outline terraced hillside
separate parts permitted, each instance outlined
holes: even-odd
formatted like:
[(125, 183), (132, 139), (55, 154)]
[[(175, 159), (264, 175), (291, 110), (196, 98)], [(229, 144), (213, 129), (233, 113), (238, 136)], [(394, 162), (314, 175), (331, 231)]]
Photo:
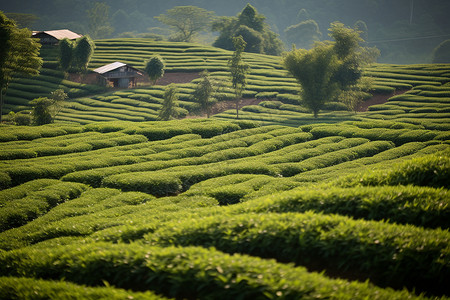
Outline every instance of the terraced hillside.
[[(196, 119), (161, 122), (103, 122), (84, 125), (49, 125), (37, 127), (3, 127), (0, 169), (0, 247), (1, 297), (27, 295), (31, 290), (44, 296), (71, 293), (82, 298), (100, 293), (106, 298), (128, 294), (133, 297), (152, 298), (232, 299), (239, 296), (245, 299), (298, 298), (341, 299), (396, 299), (415, 298), (413, 291), (426, 293), (427, 297), (449, 294), (448, 286), (450, 245), (448, 180), (450, 173), (448, 130), (424, 130), (423, 126), (389, 121), (349, 122), (339, 125), (308, 125), (297, 128), (275, 125), (260, 127), (254, 123)], [(311, 271), (325, 271), (322, 275)]]
[[(57, 123), (43, 126), (0, 126), (0, 299), (100, 299), (448, 299), (450, 271), (450, 199), (448, 191), (450, 174), (449, 65), (418, 65), (410, 66), (376, 65), (366, 69), (366, 75), (374, 78), (376, 91), (394, 95), (384, 104), (371, 106), (367, 112), (336, 111), (338, 104), (334, 103), (316, 119), (296, 104), (296, 83), (280, 68), (278, 58), (249, 54), (244, 58), (253, 62), (246, 97), (263, 100), (259, 105), (243, 107), (240, 120), (233, 119), (233, 111), (226, 111), (209, 119), (188, 119), (163, 122), (153, 121), (162, 99), (163, 86), (114, 91), (82, 98), (71, 98)], [(187, 44), (160, 43), (158, 47), (142, 40), (129, 40), (129, 45), (109, 40), (98, 42), (92, 68), (117, 59), (139, 67), (139, 57), (159, 53), (164, 57), (171, 71), (199, 71), (200, 56), (215, 78), (225, 79), (229, 52)], [(180, 112), (187, 114), (194, 106), (189, 97), (193, 84), (178, 84), (181, 102)], [(223, 89), (225, 100), (229, 91)]]
[(3, 108), (5, 113), (12, 111), (30, 110), (31, 108), (29, 101), (39, 97), (46, 97), (50, 95), (50, 93), (57, 89), (62, 89), (72, 98), (98, 93), (104, 92), (105, 89), (96, 85), (92, 85), (82, 84), (65, 79), (64, 73), (58, 69), (57, 54), (57, 49), (52, 47), (44, 46), (41, 49), (41, 55), (44, 59), (44, 63), (40, 71), (40, 75), (36, 76), (23, 78), (23, 77), (13, 79), (9, 85), (5, 99), (5, 103)]
[[(406, 90), (406, 94), (394, 96), (386, 105), (371, 106), (369, 113), (349, 113), (343, 104), (334, 102), (327, 104), (319, 119), (314, 119), (308, 111), (299, 104), (298, 85), (282, 68), (280, 57), (246, 53), (243, 58), (251, 67), (247, 87), (243, 95), (245, 99), (255, 99), (255, 103), (263, 101), (257, 105), (245, 106), (240, 113), (241, 119), (261, 122), (266, 125), (279, 124), (294, 126), (315, 123), (331, 123), (368, 118), (389, 120), (393, 118), (416, 124), (425, 122), (432, 127), (443, 122), (448, 122), (449, 116), (448, 98), (450, 87), (450, 65), (411, 65), (407, 66), (375, 64), (365, 70), (365, 75), (373, 80), (373, 94), (386, 94), (388, 98)], [(28, 101), (36, 97), (48, 95), (55, 88), (65, 88), (71, 98), (57, 117), (57, 121), (68, 121), (83, 124), (98, 121), (150, 121), (155, 120), (162, 103), (165, 86), (142, 86), (136, 89), (114, 90), (102, 94), (100, 87), (80, 84), (62, 79), (62, 72), (57, 71), (56, 50), (47, 48), (42, 50), (46, 61), (41, 76), (35, 78), (17, 79), (8, 91), (7, 109), (17, 110), (29, 108)], [(144, 39), (114, 39), (96, 41), (96, 51), (90, 65), (91, 70), (111, 62), (120, 61), (130, 64), (138, 68), (143, 68), (146, 60), (153, 55), (161, 55), (167, 64), (166, 73), (197, 73), (207, 69), (215, 80), (222, 86), (219, 98), (224, 101), (233, 99), (233, 93), (230, 87), (227, 62), (231, 55), (231, 51), (188, 43), (156, 42)], [(179, 115), (183, 117), (193, 113), (197, 109), (192, 97), (196, 80), (190, 82), (177, 84), (180, 102)], [(214, 117), (226, 120), (235, 118), (235, 110), (228, 110)], [(90, 94), (90, 97), (78, 97)]]

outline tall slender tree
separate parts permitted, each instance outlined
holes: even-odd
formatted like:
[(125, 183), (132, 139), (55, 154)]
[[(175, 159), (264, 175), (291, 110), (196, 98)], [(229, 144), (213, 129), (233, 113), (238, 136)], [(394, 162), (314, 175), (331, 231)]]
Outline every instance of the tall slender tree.
[(73, 42), (66, 38), (62, 39), (59, 43), (59, 61), (61, 69), (65, 72), (67, 72), (71, 66), (73, 57), (73, 53), (74, 47)]
[(178, 115), (178, 111), (177, 113), (176, 107), (178, 107), (178, 99), (176, 86), (174, 84), (170, 84), (165, 90), (163, 104), (158, 116), (158, 120), (164, 121), (172, 119), (177, 117)]
[(357, 86), (360, 81), (362, 75), (361, 66), (365, 63), (369, 62), (368, 50), (358, 44), (363, 41), (360, 37), (358, 31), (344, 26), (342, 23), (336, 22), (331, 25), (330, 32), (330, 36), (334, 38), (335, 42), (328, 42), (318, 43), (310, 50), (301, 49), (293, 51), (286, 55), (283, 62), (286, 68), (297, 80), (301, 86), (301, 94), (303, 103), (312, 111), (315, 117), (317, 117), (325, 102), (337, 99), (345, 92), (347, 97), (355, 93), (348, 92)]
[(200, 107), (201, 111), (206, 112), (208, 118), (210, 117), (211, 111), (212, 106), (217, 102), (214, 96), (215, 91), (215, 87), (214, 83), (211, 79), (208, 72), (206, 70), (201, 73), (201, 80), (197, 84), (192, 96), (195, 102), (197, 102)]
[(23, 29), (19, 29), (12, 20), (8, 19), (0, 10), (0, 124), (2, 120), (4, 99), (9, 83), (14, 76), (21, 75), (38, 75), (40, 67), (42, 66), (42, 60), (39, 56), (40, 44), (36, 39), (31, 38), (31, 31), (25, 28)]
[(242, 36), (238, 36), (233, 38), (233, 42), (235, 50), (232, 56), (228, 62), (229, 67), (231, 75), (232, 86), (235, 92), (235, 97), (236, 117), (238, 120), (239, 116), (239, 107), (241, 100), (243, 92), (246, 86), (246, 75), (250, 70), (249, 65), (245, 63), (242, 59), (242, 54), (245, 48), (246, 44)]
[(74, 46), (73, 55), (73, 59), (76, 69), (84, 73), (87, 69), (89, 63), (91, 59), (94, 52), (95, 46), (95, 45), (91, 38), (87, 35), (79, 38), (75, 47)]

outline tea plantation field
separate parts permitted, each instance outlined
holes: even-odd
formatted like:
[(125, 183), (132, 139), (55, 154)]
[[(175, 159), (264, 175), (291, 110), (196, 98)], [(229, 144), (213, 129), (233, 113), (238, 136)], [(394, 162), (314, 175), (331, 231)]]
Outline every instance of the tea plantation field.
[[(226, 111), (211, 118), (155, 121), (165, 87), (160, 85), (102, 93), (87, 85), (78, 87), (89, 91), (82, 97), (72, 96), (54, 124), (39, 126), (0, 125), (0, 299), (385, 299), (448, 299), (450, 295), (450, 131), (450, 65), (373, 65), (364, 72), (374, 80), (374, 92), (389, 94), (387, 103), (370, 106), (368, 112), (350, 113), (334, 102), (315, 119), (298, 104), (297, 85), (281, 68), (280, 58), (247, 53), (245, 57), (252, 69), (245, 97), (265, 100), (257, 105), (242, 108), (239, 121), (234, 118), (234, 111)], [(215, 78), (226, 80), (226, 63), (231, 52), (192, 44), (160, 42), (153, 43), (131, 38), (127, 43), (116, 40), (96, 41), (97, 49), (90, 68), (118, 60), (142, 67), (142, 57), (157, 53), (163, 56), (170, 72), (202, 71), (206, 65)], [(190, 97), (194, 83), (179, 84), (181, 113), (190, 114), (194, 104)], [(224, 88), (223, 99), (231, 96), (231, 92)]]
[(430, 129), (415, 124), (379, 120), (347, 122), (338, 126), (322, 124), (288, 127), (279, 125), (261, 126), (251, 122), (195, 119), (163, 122), (104, 122), (81, 125), (54, 124), (37, 127), (3, 126), (1, 131), (0, 192), (0, 295), (4, 298), (26, 298), (36, 294), (43, 297), (114, 298), (132, 297), (146, 299), (187, 298), (194, 299), (268, 299), (280, 297), (290, 299), (401, 299), (430, 298), (449, 295), (448, 282), (450, 271), (449, 194), (450, 152), (448, 130)]

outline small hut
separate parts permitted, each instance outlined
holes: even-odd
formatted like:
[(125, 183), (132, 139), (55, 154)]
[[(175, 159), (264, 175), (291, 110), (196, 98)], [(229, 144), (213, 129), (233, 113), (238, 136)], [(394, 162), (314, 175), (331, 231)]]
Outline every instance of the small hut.
[(93, 71), (99, 74), (103, 77), (114, 87), (126, 88), (131, 87), (135, 87), (136, 85), (137, 78), (143, 76), (143, 72), (133, 67), (121, 62), (114, 62), (98, 68)]
[(62, 29), (62, 30), (40, 31), (34, 31), (33, 30), (32, 37), (37, 38), (39, 38), (42, 45), (56, 45), (60, 42), (59, 41), (65, 38), (69, 39), (70, 40), (74, 40), (79, 38), (83, 36), (67, 29)]

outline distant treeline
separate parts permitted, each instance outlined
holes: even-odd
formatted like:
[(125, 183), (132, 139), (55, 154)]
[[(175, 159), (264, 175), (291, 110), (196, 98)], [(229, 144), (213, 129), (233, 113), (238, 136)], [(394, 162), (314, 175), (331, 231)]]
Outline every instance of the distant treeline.
[[(104, 0), (109, 7), (110, 24), (113, 29), (111, 37), (117, 37), (126, 32), (145, 33), (164, 33), (164, 29), (159, 31), (154, 27), (165, 27), (153, 17), (165, 13), (170, 7), (185, 5), (195, 5), (214, 12), (219, 16), (235, 16), (250, 2), (260, 13), (266, 16), (266, 21), (284, 42), (287, 50), (292, 48), (284, 32), (288, 27), (309, 19), (316, 21), (324, 39), (328, 38), (327, 29), (332, 21), (340, 21), (349, 26), (353, 26), (360, 19), (367, 24), (368, 31), (367, 40), (381, 50), (380, 62), (401, 63), (430, 62), (433, 49), (445, 40), (450, 39), (450, 19), (448, 15), (450, 8), (450, 1), (428, 0), (339, 0), (230, 0), (226, 1), (196, 0), (154, 0), (150, 1), (136, 0)], [(42, 30), (65, 28), (82, 33), (89, 33), (87, 10), (91, 9), (95, 2), (91, 0), (75, 0), (68, 2), (53, 0), (22, 0), (18, 2), (12, 1), (0, 4), (0, 9), (7, 13), (24, 13), (35, 14), (38, 18), (33, 24), (31, 29)]]

